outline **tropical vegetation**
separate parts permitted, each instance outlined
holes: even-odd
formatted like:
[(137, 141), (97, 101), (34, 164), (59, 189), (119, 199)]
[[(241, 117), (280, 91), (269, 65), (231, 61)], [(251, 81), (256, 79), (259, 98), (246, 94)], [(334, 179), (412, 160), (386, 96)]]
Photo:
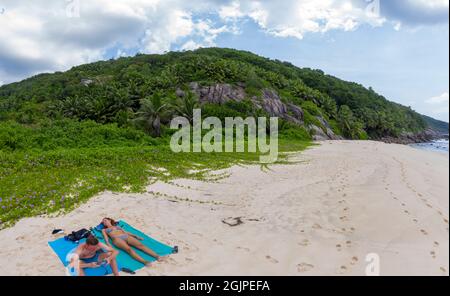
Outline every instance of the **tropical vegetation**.
[[(255, 104), (267, 89), (275, 91), (283, 103), (296, 106), (303, 111), (301, 123), (283, 119), (279, 121), (281, 151), (301, 150), (309, 146), (314, 135), (313, 125), (325, 131), (328, 127), (336, 135), (351, 139), (377, 139), (387, 136), (396, 137), (406, 132), (417, 133), (430, 126), (430, 120), (409, 108), (389, 101), (371, 89), (327, 75), (319, 70), (297, 68), (289, 63), (260, 57), (249, 52), (230, 49), (209, 48), (183, 52), (172, 52), (162, 55), (139, 55), (77, 66), (67, 71), (39, 75), (0, 87), (0, 229), (23, 217), (56, 213), (73, 208), (103, 190), (142, 192), (150, 180), (182, 177), (203, 179), (214, 181), (207, 173), (213, 169), (223, 168), (236, 163), (257, 162), (259, 153), (173, 153), (168, 146), (169, 138), (173, 131), (167, 127), (174, 116), (183, 116), (192, 121), (194, 108), (202, 108), (202, 116), (215, 116), (220, 118), (242, 116), (270, 116), (267, 112)], [(246, 99), (240, 101), (230, 100), (221, 104), (200, 101), (198, 95), (189, 86), (194, 82), (201, 86), (223, 84), (244, 87)], [(442, 126), (439, 122), (433, 121), (434, 126)], [(185, 95), (179, 96), (181, 90)]]

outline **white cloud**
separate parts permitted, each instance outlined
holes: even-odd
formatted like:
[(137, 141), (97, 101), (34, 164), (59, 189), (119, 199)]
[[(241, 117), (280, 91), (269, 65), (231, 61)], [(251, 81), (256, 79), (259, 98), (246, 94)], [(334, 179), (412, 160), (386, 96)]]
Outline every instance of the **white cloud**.
[(193, 31), (194, 25), (190, 14), (181, 10), (174, 10), (166, 14), (164, 19), (158, 19), (153, 26), (146, 30), (144, 40), (145, 48), (145, 52), (160, 53), (169, 50), (172, 43), (177, 41), (182, 38), (190, 35)]
[(449, 101), (449, 92), (444, 92), (444, 93), (438, 96), (433, 97), (428, 99), (425, 101), (427, 104), (438, 105), (443, 104), (447, 104), (448, 107)]
[(431, 113), (435, 116), (439, 116), (440, 118), (445, 120), (448, 121), (449, 111), (449, 91), (445, 92), (440, 95), (425, 100), (425, 103), (429, 105), (429, 109)]
[(448, 9), (449, 7), (449, 1), (447, 0), (407, 0), (408, 3), (409, 1), (409, 5), (414, 5), (428, 9), (434, 9), (438, 10), (443, 9)]
[(235, 19), (247, 17), (253, 20), (269, 34), (279, 37), (293, 37), (301, 39), (308, 33), (326, 32), (332, 30), (339, 30), (350, 31), (355, 29), (362, 24), (369, 24), (375, 26), (381, 26), (386, 20), (378, 14), (374, 13), (368, 9), (367, 5), (355, 5), (355, 1), (349, 0), (305, 0), (299, 1), (293, 0), (277, 1), (261, 0), (259, 1), (233, 1), (230, 5), (225, 5), (220, 8), (220, 16), (225, 20), (231, 18)]
[(227, 5), (221, 6), (219, 10), (219, 14), (220, 18), (227, 20), (232, 19), (240, 18), (244, 16), (244, 15), (241, 11), (240, 2), (238, 1), (234, 1)]
[(194, 50), (201, 47), (201, 45), (197, 43), (193, 40), (190, 40), (188, 41), (181, 46), (181, 50), (185, 51), (186, 50)]
[(75, 0), (36, 0), (32, 1), (18, 0), (5, 0), (3, 5), (5, 10), (0, 16), (0, 79), (8, 83), (41, 72), (64, 70), (72, 66), (101, 59), (112, 49), (116, 56), (122, 56), (129, 52), (138, 51), (148, 53), (160, 53), (170, 50), (175, 45), (187, 38), (195, 38), (197, 46), (213, 46), (218, 34), (234, 31), (223, 24), (217, 26), (206, 19), (194, 19), (193, 15), (211, 8), (212, 1), (200, 0), (193, 0), (191, 4), (181, 0)]
[[(387, 20), (377, 13), (377, 9), (369, 10), (365, 0), (285, 0), (281, 1), (259, 0), (244, 1), (234, 0), (51, 0), (2, 0), (0, 19), (0, 79), (6, 83), (14, 81), (39, 72), (47, 71), (64, 70), (72, 66), (104, 58), (106, 54), (119, 56), (138, 51), (146, 53), (160, 53), (173, 49), (194, 49), (200, 47), (214, 46), (219, 35), (226, 33), (238, 34), (243, 22), (252, 20), (263, 30), (271, 35), (279, 37), (291, 37), (301, 39), (307, 34), (327, 32), (333, 30), (353, 31), (363, 24), (381, 27)], [(448, 7), (448, 1), (434, 0), (407, 0), (408, 5), (416, 7), (421, 5), (428, 10), (437, 11), (443, 7)], [(395, 28), (400, 29), (401, 21), (396, 21)], [(395, 0), (382, 2), (386, 7)], [(80, 17), (68, 17), (75, 12)]]

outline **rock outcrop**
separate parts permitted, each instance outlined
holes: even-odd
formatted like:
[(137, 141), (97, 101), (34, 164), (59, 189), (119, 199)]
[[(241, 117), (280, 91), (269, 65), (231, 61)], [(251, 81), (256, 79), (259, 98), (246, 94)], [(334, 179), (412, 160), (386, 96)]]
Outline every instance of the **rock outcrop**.
[(192, 82), (189, 86), (192, 92), (197, 94), (201, 103), (223, 104), (231, 100), (237, 101), (241, 101), (245, 99), (246, 95), (244, 88), (240, 86), (233, 86), (229, 84), (216, 84), (211, 86), (207, 86), (201, 87), (197, 82)]
[(286, 104), (282, 102), (279, 96), (276, 91), (268, 89), (264, 89), (260, 98), (256, 97), (253, 97), (252, 100), (254, 104), (265, 111), (271, 116), (273, 116), (281, 118), (299, 125), (303, 125), (303, 110), (299, 107), (293, 104)]
[(85, 86), (87, 87), (88, 86), (93, 83), (95, 82), (91, 79), (81, 79), (80, 83)]
[[(260, 96), (254, 96), (249, 98), (256, 107), (262, 109), (271, 116), (280, 118), (298, 125), (304, 125), (304, 113), (301, 107), (290, 103), (284, 103), (277, 92), (271, 89), (263, 89)], [(198, 96), (200, 103), (224, 104), (229, 101), (243, 101), (248, 97), (245, 91), (245, 84), (241, 83), (236, 85), (224, 84), (216, 84), (208, 86), (202, 86), (195, 82), (189, 84), (190, 90)], [(313, 125), (307, 127), (310, 132), (313, 136), (313, 139), (318, 141), (325, 140), (335, 140), (342, 139), (342, 137), (335, 135), (327, 121), (321, 117), (318, 118), (324, 128)], [(184, 91), (178, 89), (175, 94), (180, 97), (185, 95)]]
[(405, 144), (409, 144), (429, 142), (433, 140), (448, 138), (448, 135), (444, 135), (431, 129), (427, 129), (423, 131), (418, 133), (413, 133), (409, 132), (407, 133), (403, 133), (397, 137), (384, 137), (380, 139), (382, 141), (388, 143)]
[[(254, 96), (250, 98), (254, 105), (264, 110), (271, 116), (275, 116), (300, 125), (303, 125), (303, 111), (300, 107), (290, 103), (284, 104), (276, 91), (269, 89), (263, 89), (260, 97)], [(248, 97), (245, 91), (245, 85), (241, 83), (236, 85), (224, 84), (216, 84), (209, 86), (200, 86), (196, 81), (189, 84), (190, 90), (198, 96), (200, 103), (204, 103), (223, 104), (229, 101), (242, 101)], [(180, 97), (184, 96), (184, 91), (178, 89), (175, 94)]]
[(318, 141), (322, 141), (329, 140), (329, 138), (325, 132), (324, 133), (323, 129), (315, 125), (309, 125), (307, 128), (312, 136), (313, 140)]
[(317, 141), (334, 140), (343, 140), (344, 138), (335, 134), (331, 129), (331, 128), (324, 125), (324, 128), (314, 125), (310, 125), (306, 128), (308, 128), (308, 130), (312, 136), (313, 140)]
[(325, 130), (326, 131), (323, 131), (326, 136), (326, 139), (335, 140), (341, 140), (345, 139), (341, 136), (335, 134), (329, 124), (323, 117), (318, 116), (315, 118), (317, 118)]

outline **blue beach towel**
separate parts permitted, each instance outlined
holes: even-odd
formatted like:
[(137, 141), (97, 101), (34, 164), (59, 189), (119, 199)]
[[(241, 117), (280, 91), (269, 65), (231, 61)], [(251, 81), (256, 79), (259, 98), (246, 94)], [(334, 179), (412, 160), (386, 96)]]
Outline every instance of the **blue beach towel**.
[[(165, 256), (173, 253), (175, 249), (171, 247), (155, 240), (123, 221), (119, 221), (118, 224), (123, 230), (136, 235), (144, 239), (142, 243), (154, 251), (161, 256)], [(48, 243), (52, 250), (56, 253), (63, 265), (67, 267), (69, 262), (67, 257), (75, 250), (78, 244), (64, 239), (63, 237), (54, 241)], [(141, 269), (144, 265), (134, 259), (124, 251), (117, 248), (113, 245), (114, 248), (120, 252), (116, 258), (119, 269), (123, 268), (127, 268), (133, 271)], [(85, 269), (85, 274), (88, 276), (100, 276), (112, 274), (111, 266), (103, 266), (96, 268), (89, 268)], [(101, 231), (103, 227), (100, 225), (90, 230), (99, 240), (100, 242), (105, 243)], [(133, 248), (141, 257), (148, 261), (155, 261), (155, 259), (139, 250)], [(80, 243), (82, 243), (86, 240), (81, 240)], [(73, 276), (73, 272), (68, 271)]]

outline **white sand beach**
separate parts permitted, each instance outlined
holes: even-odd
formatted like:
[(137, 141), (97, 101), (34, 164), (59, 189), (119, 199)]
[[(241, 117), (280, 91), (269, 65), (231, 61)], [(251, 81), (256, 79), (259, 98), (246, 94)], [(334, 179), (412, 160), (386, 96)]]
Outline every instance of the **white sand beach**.
[[(274, 165), (267, 171), (258, 166), (236, 166), (227, 170), (230, 176), (215, 183), (186, 180), (175, 180), (170, 183), (159, 182), (148, 187), (146, 194), (120, 194), (105, 192), (68, 214), (54, 218), (27, 218), (20, 221), (13, 227), (0, 231), (0, 275), (65, 275), (64, 268), (46, 242), (55, 238), (50, 232), (56, 227), (69, 231), (98, 224), (103, 216), (122, 219), (162, 242), (179, 246), (180, 253), (172, 255), (167, 261), (139, 270), (138, 275), (365, 275), (367, 253), (379, 254), (381, 275), (449, 275), (449, 158), (447, 154), (419, 150), (406, 146), (367, 141), (328, 141), (291, 157), (299, 163), (288, 165)], [(243, 223), (235, 227), (222, 223), (237, 221), (238, 217)], [(192, 201), (180, 201), (186, 197)]]

